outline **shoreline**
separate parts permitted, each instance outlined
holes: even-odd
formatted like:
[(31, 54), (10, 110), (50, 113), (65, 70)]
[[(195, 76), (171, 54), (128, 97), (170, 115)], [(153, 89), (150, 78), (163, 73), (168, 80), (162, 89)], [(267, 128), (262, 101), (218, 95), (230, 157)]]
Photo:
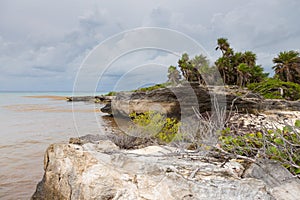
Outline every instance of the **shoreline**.
[(29, 98), (39, 98), (44, 99), (59, 100), (67, 100), (67, 97), (63, 96), (49, 95), (40, 95), (34, 96), (36, 95), (32, 95), (28, 96), (24, 96), (22, 97)]
[[(0, 182), (0, 199), (30, 199), (35, 190), (37, 184), (43, 174), (43, 155), (48, 146), (53, 143), (63, 143), (68, 142), (69, 138), (76, 137), (78, 133), (74, 127), (74, 123), (72, 111), (72, 103), (65, 100), (65, 98), (55, 97), (55, 101), (48, 97), (56, 94), (32, 96), (36, 94), (16, 94), (14, 93), (1, 96), (3, 104), (0, 106), (2, 110), (0, 117), (2, 119), (0, 124), (3, 128), (2, 133), (2, 140), (0, 149), (1, 153), (1, 161), (2, 179)], [(80, 136), (90, 132), (91, 134), (102, 133), (108, 125), (110, 118), (102, 119), (102, 113), (98, 112), (98, 107), (103, 105), (95, 105), (97, 107), (94, 111), (94, 105), (89, 103), (79, 102), (74, 102), (75, 107), (74, 111), (77, 118)], [(100, 126), (96, 123), (97, 119), (101, 122)], [(112, 130), (108, 126), (107, 131)], [(94, 118), (96, 114), (99, 118)]]
[[(127, 137), (119, 136), (116, 130), (120, 127), (117, 120), (118, 116), (126, 115), (126, 111), (120, 115), (108, 115), (110, 123), (106, 123), (104, 127), (105, 132), (117, 136), (106, 139), (97, 139), (98, 135), (89, 135), (78, 138), (70, 138), (70, 143), (59, 144), (53, 143), (47, 150), (45, 154), (44, 169), (44, 175), (49, 181), (42, 180), (37, 186), (36, 192), (33, 194), (32, 199), (44, 198), (50, 194), (60, 198), (70, 196), (73, 192), (69, 193), (69, 186), (61, 182), (70, 182), (69, 177), (75, 177), (79, 180), (86, 178), (87, 174), (91, 174), (88, 178), (93, 185), (95, 194), (100, 195), (107, 190), (97, 183), (103, 181), (114, 183), (109, 189), (114, 192), (108, 194), (104, 197), (113, 197), (124, 191), (115, 184), (120, 182), (125, 185), (132, 187), (125, 195), (140, 197), (139, 194), (145, 192), (134, 186), (147, 184), (149, 180), (156, 181), (151, 170), (140, 171), (136, 169), (137, 174), (127, 170), (122, 166), (114, 166), (113, 169), (117, 171), (125, 171), (131, 178), (125, 180), (118, 178), (126, 175), (122, 173), (113, 174), (112, 169), (109, 169), (110, 164), (115, 165), (116, 163), (106, 163), (98, 158), (103, 156), (106, 157), (112, 156), (111, 161), (116, 156), (122, 155), (126, 160), (126, 166), (132, 166), (145, 161), (145, 165), (154, 169), (161, 168), (168, 168), (154, 173), (163, 177), (178, 176), (185, 176), (185, 173), (190, 174), (185, 178), (189, 179), (188, 183), (197, 185), (206, 176), (202, 177), (202, 171), (197, 168), (189, 169), (185, 169), (185, 166), (192, 166), (195, 161), (191, 163), (188, 158), (183, 166), (181, 162), (162, 155), (166, 159), (166, 163), (158, 163), (152, 166), (148, 164), (153, 162), (152, 158), (157, 158), (156, 152), (152, 152), (153, 149), (165, 149), (170, 147), (150, 143), (144, 144), (142, 140), (136, 143), (142, 142), (137, 148), (129, 149), (123, 148), (126, 142), (134, 143), (133, 137)], [(203, 171), (203, 173), (211, 173), (209, 179), (213, 181), (219, 181), (220, 178), (224, 182), (219, 186), (222, 188), (229, 183), (232, 178), (236, 180), (232, 186), (237, 187), (240, 185), (253, 188), (257, 181), (260, 185), (257, 189), (260, 192), (262, 187), (268, 190), (279, 189), (281, 194), (264, 192), (260, 193), (261, 197), (283, 197), (286, 193), (286, 188), (267, 184), (268, 180), (273, 174), (264, 173), (264, 167), (278, 167), (282, 172), (284, 177), (289, 178), (293, 176), (286, 169), (270, 160), (266, 160), (262, 168), (256, 166), (256, 158), (242, 156), (230, 157), (227, 151), (222, 152), (227, 160), (224, 161), (220, 158), (216, 160), (221, 167), (212, 166), (212, 170)], [(249, 125), (257, 127), (262, 121), (273, 123), (265, 112), (272, 112), (268, 115), (280, 115), (280, 119), (285, 118), (290, 118), (292, 114), (300, 112), (295, 111), (279, 109), (285, 107), (288, 109), (294, 109), (299, 108), (297, 102), (293, 102), (282, 100), (269, 100), (261, 98), (254, 98), (251, 94), (243, 98), (235, 96), (231, 91), (223, 93), (230, 102), (236, 98), (238, 99), (238, 107), (245, 109), (243, 113), (238, 113), (234, 120), (240, 129), (248, 129)], [(171, 93), (167, 93), (167, 88), (145, 93), (141, 92), (129, 93), (122, 93), (116, 96), (108, 98), (104, 96), (87, 96), (65, 97), (47, 95), (31, 96), (25, 96), (29, 98), (44, 98), (52, 100), (64, 100), (67, 102), (78, 102), (92, 104), (96, 105), (100, 103), (104, 105), (116, 106), (116, 101), (118, 111), (124, 109), (124, 102), (133, 101), (137, 104), (128, 103), (133, 110), (142, 112), (141, 107), (148, 108), (154, 103), (174, 104), (178, 99), (174, 98)], [(105, 173), (101, 174), (102, 180), (94, 176), (94, 172), (85, 166), (93, 166), (90, 168), (97, 168), (98, 164), (103, 162), (104, 166), (100, 167), (98, 171), (102, 168), (106, 167), (113, 179)], [(197, 98), (200, 98), (200, 103), (208, 108), (211, 105), (204, 99), (208, 95), (200, 89), (197, 94), (202, 94)], [(85, 190), (89, 186), (90, 182), (79, 186), (75, 182), (70, 186), (77, 191)], [(178, 184), (178, 179), (166, 179), (170, 184), (165, 185), (170, 191), (174, 189), (171, 185)], [(292, 183), (282, 181), (282, 184), (288, 187), (293, 187), (300, 182), (295, 177)], [(60, 164), (60, 156), (62, 156), (74, 161), (69, 165), (69, 160)], [(78, 171), (67, 171), (71, 165), (73, 169), (84, 167)], [(64, 172), (53, 172), (52, 168), (61, 168)], [(142, 161), (130, 156), (136, 154), (142, 157)], [(182, 174), (174, 168), (181, 168), (187, 171)], [(265, 177), (255, 177), (255, 173), (263, 173)], [(173, 170), (168, 166), (171, 162), (176, 163)], [(173, 149), (170, 155), (176, 152), (182, 151), (182, 149)], [(207, 165), (206, 161), (196, 161), (200, 164)], [(98, 108), (97, 111), (109, 114), (110, 113)], [(269, 109), (260, 107), (263, 102)], [(82, 193), (83, 196), (87, 195), (85, 199), (89, 198), (89, 193)], [(62, 189), (55, 189), (58, 183)], [(184, 88), (176, 88), (181, 93)], [(211, 192), (217, 192), (215, 188), (211, 188)], [(146, 174), (148, 177), (139, 176), (139, 174)], [(248, 111), (257, 111), (247, 115)], [(252, 178), (253, 182), (248, 182), (248, 178)], [(182, 184), (186, 184), (185, 180), (180, 180)], [(197, 196), (196, 190), (191, 196)], [(213, 173), (218, 170), (221, 174)], [(173, 110), (166, 110), (168, 114)], [(179, 187), (175, 190), (184, 190)], [(236, 191), (227, 191), (232, 194)], [(223, 165), (230, 168), (224, 169)], [(186, 99), (180, 99), (183, 103)], [(208, 159), (216, 159), (213, 156)], [(241, 163), (235, 160), (243, 160)], [(238, 166), (240, 171), (236, 172)], [(256, 171), (252, 173), (253, 167)], [(107, 116), (100, 116), (104, 119)], [(65, 154), (58, 153), (63, 151)], [(188, 95), (182, 95), (183, 98)], [(228, 169), (231, 173), (228, 175)], [(249, 176), (243, 176), (248, 173)], [(273, 120), (278, 121), (279, 118)], [(154, 195), (150, 193), (146, 195)], [(65, 171), (68, 176), (65, 176)], [(190, 150), (188, 147), (186, 151)]]

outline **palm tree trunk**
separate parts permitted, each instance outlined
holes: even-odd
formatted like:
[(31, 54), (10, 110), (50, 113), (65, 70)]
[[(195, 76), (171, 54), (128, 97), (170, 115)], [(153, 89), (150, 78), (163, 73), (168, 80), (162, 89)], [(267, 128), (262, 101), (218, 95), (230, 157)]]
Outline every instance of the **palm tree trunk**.
[(293, 81), (292, 78), (290, 71), (289, 65), (288, 67), (287, 65), (286, 70), (287, 82), (292, 82)]

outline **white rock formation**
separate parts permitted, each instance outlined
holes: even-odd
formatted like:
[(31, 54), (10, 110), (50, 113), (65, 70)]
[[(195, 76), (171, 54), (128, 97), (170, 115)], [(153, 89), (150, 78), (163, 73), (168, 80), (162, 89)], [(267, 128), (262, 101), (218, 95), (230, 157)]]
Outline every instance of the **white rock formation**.
[[(103, 199), (134, 200), (157, 199), (161, 200), (184, 199), (201, 199), (205, 200), (228, 199), (252, 199), (264, 199), (296, 199), (300, 193), (299, 179), (295, 179), (288, 173), (283, 175), (290, 181), (287, 183), (281, 178), (277, 184), (269, 183), (269, 175), (264, 172), (274, 165), (264, 167), (252, 164), (245, 172), (245, 167), (237, 160), (231, 160), (226, 163), (221, 163), (216, 160), (207, 158), (206, 160), (195, 154), (192, 157), (187, 154), (179, 154), (177, 149), (168, 147), (152, 146), (137, 150), (121, 150), (111, 142), (107, 140), (101, 140), (96, 143), (87, 143), (82, 145), (70, 144), (54, 144), (49, 147), (45, 154), (44, 171), (45, 169), (43, 180), (38, 184), (37, 189), (32, 199), (57, 199), (62, 200), (66, 199), (71, 200)], [(279, 172), (285, 169), (275, 164), (277, 172), (268, 171), (270, 174)], [(242, 177), (246, 171), (247, 178)]]

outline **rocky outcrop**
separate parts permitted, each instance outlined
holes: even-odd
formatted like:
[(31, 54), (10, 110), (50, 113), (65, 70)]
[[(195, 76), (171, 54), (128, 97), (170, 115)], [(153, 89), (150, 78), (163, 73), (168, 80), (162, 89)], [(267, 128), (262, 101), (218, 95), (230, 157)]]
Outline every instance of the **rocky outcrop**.
[(86, 102), (91, 102), (100, 103), (98, 102), (106, 103), (111, 102), (112, 99), (114, 99), (114, 96), (108, 96), (102, 95), (100, 96), (78, 96), (66, 97), (67, 101), (72, 102), (77, 102), (81, 101)]
[[(205, 87), (195, 87), (193, 88), (185, 86), (180, 87), (166, 88), (145, 92), (121, 92), (117, 94), (116, 98), (105, 106), (101, 111), (116, 115), (123, 116), (128, 116), (131, 112), (141, 113), (145, 112), (149, 110), (157, 110), (164, 114), (173, 117), (179, 117), (183, 114), (190, 115), (194, 113), (193, 109), (196, 108), (201, 112), (210, 111), (212, 107), (211, 104), (211, 97), (213, 94)], [(258, 103), (251, 101), (245, 101), (237, 100), (237, 104), (241, 105), (240, 107), (254, 107)], [(219, 94), (218, 99), (219, 104), (223, 104), (227, 105), (227, 103), (224, 94), (223, 96)], [(226, 98), (233, 100), (234, 96), (230, 95)]]
[(282, 129), (286, 126), (294, 126), (296, 121), (300, 119), (300, 111), (294, 111), (274, 110), (270, 110), (266, 111), (262, 112), (264, 113), (249, 114), (245, 114), (235, 113), (232, 115), (228, 121), (227, 126), (232, 128), (232, 130), (237, 130), (240, 132), (251, 132), (255, 131), (272, 130)]
[(182, 114), (189, 116), (194, 114), (194, 108), (198, 109), (200, 113), (209, 112), (215, 109), (215, 105), (211, 102), (218, 102), (218, 107), (222, 108), (226, 107), (227, 110), (233, 109), (241, 113), (256, 113), (268, 110), (285, 110), (300, 111), (300, 101), (272, 100), (266, 100), (258, 95), (246, 90), (236, 90), (219, 87), (214, 87), (208, 88), (200, 86), (194, 86), (193, 88), (186, 86), (182, 86), (178, 87), (166, 88), (145, 92), (120, 92), (112, 101), (107, 103), (100, 111), (118, 116), (128, 116), (131, 112), (142, 113), (151, 110), (157, 110), (166, 115), (179, 118)]
[(300, 180), (292, 175), (289, 171), (282, 167), (280, 164), (273, 160), (266, 160), (255, 163), (251, 164), (249, 168), (244, 171), (243, 177), (248, 178), (248, 177), (262, 180), (267, 186), (267, 189), (272, 196), (276, 199), (281, 200), (294, 200), (299, 199), (300, 185)]
[(74, 102), (82, 101), (89, 102), (89, 101), (94, 102), (97, 98), (94, 96), (73, 96), (71, 97), (66, 97), (67, 99), (67, 101)]
[[(207, 200), (224, 199), (265, 199), (278, 199), (292, 200), (297, 199), (300, 192), (299, 180), (291, 175), (287, 170), (276, 163), (266, 161), (244, 164), (243, 160), (232, 159), (225, 161), (206, 156), (193, 152), (184, 152), (180, 149), (162, 146), (149, 146), (145, 148), (132, 150), (121, 150), (113, 143), (108, 140), (100, 140), (96, 142), (94, 137), (87, 137), (82, 145), (74, 144), (51, 144), (45, 154), (44, 168), (45, 172), (42, 180), (38, 185), (32, 199), (57, 199), (61, 200), (68, 199), (116, 199), (120, 200), (137, 199), (164, 199), (168, 200), (177, 199), (203, 199)], [(91, 138), (94, 143), (87, 142)]]
[(263, 110), (265, 111), (274, 110), (291, 111), (300, 111), (300, 101), (291, 101), (279, 99), (265, 99), (262, 103)]

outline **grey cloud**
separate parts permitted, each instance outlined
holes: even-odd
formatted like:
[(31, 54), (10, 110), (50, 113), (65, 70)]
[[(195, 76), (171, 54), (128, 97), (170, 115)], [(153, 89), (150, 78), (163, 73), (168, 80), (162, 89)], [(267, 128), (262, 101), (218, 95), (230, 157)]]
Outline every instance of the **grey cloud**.
[[(289, 35), (290, 32), (297, 32), (300, 30), (299, 26), (294, 26), (294, 16), (289, 14), (289, 10), (294, 10), (297, 12), (299, 5), (293, 5), (294, 1), (260, 1), (256, 0), (254, 1), (250, 1), (246, 6), (239, 8), (234, 9), (227, 13), (220, 14), (214, 19), (215, 27), (216, 31), (220, 32), (233, 39), (238, 47), (251, 48), (260, 46), (268, 47), (265, 45), (272, 44), (273, 41), (280, 42)], [(292, 4), (288, 3), (292, 2)]]
[(65, 72), (65, 69), (59, 68), (61, 67), (57, 67), (53, 68), (52, 66), (33, 66), (33, 69), (36, 69), (44, 71), (53, 72)]
[(168, 27), (171, 25), (172, 21), (171, 22), (172, 15), (171, 11), (166, 8), (158, 7), (156, 8), (154, 8), (148, 16), (146, 16), (144, 23), (145, 26), (153, 26), (164, 27)]
[[(66, 84), (65, 89), (73, 83), (66, 83), (64, 79), (73, 80), (81, 63), (90, 50), (107, 38), (122, 31), (141, 26), (155, 26), (173, 29), (180, 31), (193, 38), (205, 48), (212, 59), (216, 59), (220, 54), (214, 50), (217, 37), (227, 37), (237, 51), (251, 50), (258, 54), (258, 62), (269, 71), (272, 65), (272, 59), (280, 50), (299, 49), (300, 39), (299, 35), (300, 31), (298, 24), (300, 9), (300, 2), (296, 0), (251, 1), (241, 0), (230, 0), (222, 2), (215, 0), (191, 0), (187, 2), (177, 0), (171, 1), (148, 1), (130, 0), (117, 2), (113, 1), (105, 1), (97, 2), (92, 0), (82, 1), (75, 0), (45, 1), (30, 0), (26, 1), (14, 0), (2, 0), (0, 7), (0, 65), (1, 71), (0, 80), (10, 83), (32, 77), (35, 81), (28, 81), (28, 89), (44, 81), (48, 78)], [(129, 66), (153, 62), (167, 64), (176, 64), (177, 59), (171, 56), (158, 54), (149, 56), (145, 54), (135, 54), (136, 56), (124, 58), (120, 64), (106, 74), (108, 78), (117, 77), (128, 70)], [(137, 76), (132, 75), (132, 79), (138, 82), (141, 75)], [(49, 82), (50, 87), (58, 88), (57, 84)], [(9, 75), (10, 81), (4, 77)], [(11, 89), (17, 88), (17, 83)], [(125, 40), (122, 45), (127, 45)]]

